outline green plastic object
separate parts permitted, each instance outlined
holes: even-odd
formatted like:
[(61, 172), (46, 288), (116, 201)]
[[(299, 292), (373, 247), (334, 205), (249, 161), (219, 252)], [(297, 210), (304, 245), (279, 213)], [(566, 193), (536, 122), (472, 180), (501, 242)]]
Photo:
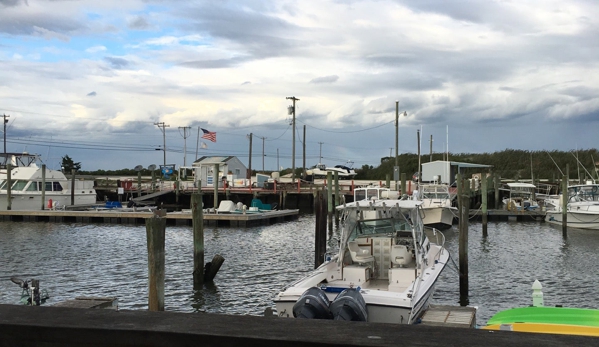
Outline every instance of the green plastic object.
[(599, 327), (599, 309), (593, 309), (556, 307), (547, 307), (545, 306), (537, 307), (529, 306), (531, 307), (514, 308), (499, 312), (489, 319), (487, 325), (503, 324), (524, 323), (559, 324), (571, 325)]

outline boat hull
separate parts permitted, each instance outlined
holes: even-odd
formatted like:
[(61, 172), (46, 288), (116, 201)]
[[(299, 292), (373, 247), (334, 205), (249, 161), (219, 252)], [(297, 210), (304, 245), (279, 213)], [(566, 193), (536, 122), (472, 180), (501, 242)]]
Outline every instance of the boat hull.
[[(595, 213), (585, 213), (568, 211), (567, 214), (567, 226), (573, 228), (588, 229), (599, 230), (599, 212)], [(557, 225), (562, 225), (562, 211), (547, 211), (545, 219), (546, 222)]]
[(450, 228), (453, 224), (454, 214), (455, 209), (457, 214), (457, 209), (450, 207), (423, 207), (424, 216), (423, 219), (423, 224), (428, 227), (438, 228), (436, 229), (442, 230)]
[[(37, 194), (33, 193), (29, 194), (22, 194), (17, 192), (11, 194), (11, 210), (42, 210), (42, 201), (41, 194)], [(62, 194), (52, 194), (46, 193), (43, 205), (45, 209), (49, 209), (48, 204), (49, 200), (52, 200), (52, 203), (59, 207), (62, 206), (71, 206), (71, 197), (70, 193)], [(96, 193), (76, 194), (74, 197), (74, 205), (92, 205), (96, 203)], [(7, 210), (7, 205), (8, 205), (6, 192), (5, 193), (0, 194), (0, 210)]]

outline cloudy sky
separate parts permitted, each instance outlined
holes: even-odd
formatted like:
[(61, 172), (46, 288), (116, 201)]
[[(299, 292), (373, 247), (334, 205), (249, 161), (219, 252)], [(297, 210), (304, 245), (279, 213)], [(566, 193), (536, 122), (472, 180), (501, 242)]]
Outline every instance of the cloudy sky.
[[(7, 114), (7, 151), (39, 153), (50, 167), (56, 167), (65, 154), (82, 163), (83, 170), (132, 168), (137, 165), (164, 164), (163, 140), (166, 144), (166, 164), (184, 165), (203, 155), (236, 155), (247, 165), (249, 154), (248, 134), (253, 133), (252, 168), (261, 170), (264, 149), (266, 171), (291, 166), (293, 128), (287, 110), (292, 95), (299, 99), (296, 104), (296, 167), (301, 167), (305, 125), (307, 167), (322, 161), (329, 166), (353, 161), (355, 166), (380, 164), (380, 158), (395, 153), (395, 126), (396, 100), (400, 114), (398, 152), (417, 152), (417, 130), (422, 129), (422, 153), (428, 153), (431, 134), (434, 152), (490, 152), (507, 148), (530, 150), (597, 148), (599, 105), (599, 3), (595, 0), (495, 0), (265, 1), (53, 0), (0, 0), (0, 115)], [(218, 133), (216, 143), (197, 138), (199, 127)], [(165, 123), (164, 135), (156, 124)]]

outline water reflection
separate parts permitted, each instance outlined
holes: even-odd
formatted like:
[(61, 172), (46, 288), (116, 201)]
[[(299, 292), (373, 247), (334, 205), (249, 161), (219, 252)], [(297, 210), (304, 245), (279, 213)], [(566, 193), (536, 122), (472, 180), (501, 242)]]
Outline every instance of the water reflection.
[[(57, 223), (0, 222), (0, 303), (17, 303), (21, 290), (9, 280), (10, 276), (39, 279), (51, 296), (49, 304), (81, 296), (117, 296), (122, 309), (147, 309), (147, 254), (145, 226)], [(185, 226), (167, 227), (165, 251), (165, 309), (173, 311), (262, 315), (266, 307), (273, 307), (273, 296), (290, 283), (314, 268), (314, 216), (303, 215), (296, 221), (252, 228), (205, 227), (205, 263), (218, 253), (226, 259), (213, 284), (208, 284), (201, 290), (193, 291), (193, 229)], [(479, 307), (478, 323), (482, 324), (495, 313), (504, 309), (532, 304), (531, 287), (535, 278), (542, 282), (546, 305), (598, 308), (599, 304), (598, 286), (599, 268), (593, 265), (599, 262), (599, 233), (581, 230), (569, 230), (567, 239), (563, 239), (561, 230), (540, 222), (504, 223), (489, 223), (487, 238), (483, 238), (480, 223), (471, 223), (469, 238), (469, 304)], [(459, 235), (455, 227), (444, 232), (452, 259), (442, 276), (433, 303), (456, 305), (460, 303), (457, 267)], [(329, 239), (327, 252), (331, 254), (338, 250), (339, 230), (335, 229)]]

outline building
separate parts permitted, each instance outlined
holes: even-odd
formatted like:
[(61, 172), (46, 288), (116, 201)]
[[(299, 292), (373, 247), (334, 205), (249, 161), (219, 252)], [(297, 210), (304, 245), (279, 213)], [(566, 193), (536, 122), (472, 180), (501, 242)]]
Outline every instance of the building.
[(193, 162), (192, 166), (194, 169), (195, 177), (195, 181), (201, 180), (201, 187), (213, 187), (215, 178), (214, 171), (215, 165), (218, 164), (217, 182), (222, 182), (224, 176), (230, 185), (237, 185), (242, 186), (246, 184), (246, 179), (248, 170), (244, 164), (235, 156), (204, 156)]
[(464, 174), (464, 169), (477, 168), (491, 168), (491, 165), (468, 163), (449, 161), (432, 161), (434, 162), (422, 163), (422, 176), (421, 178), (422, 182), (434, 182), (452, 185), (455, 182), (457, 173)]

